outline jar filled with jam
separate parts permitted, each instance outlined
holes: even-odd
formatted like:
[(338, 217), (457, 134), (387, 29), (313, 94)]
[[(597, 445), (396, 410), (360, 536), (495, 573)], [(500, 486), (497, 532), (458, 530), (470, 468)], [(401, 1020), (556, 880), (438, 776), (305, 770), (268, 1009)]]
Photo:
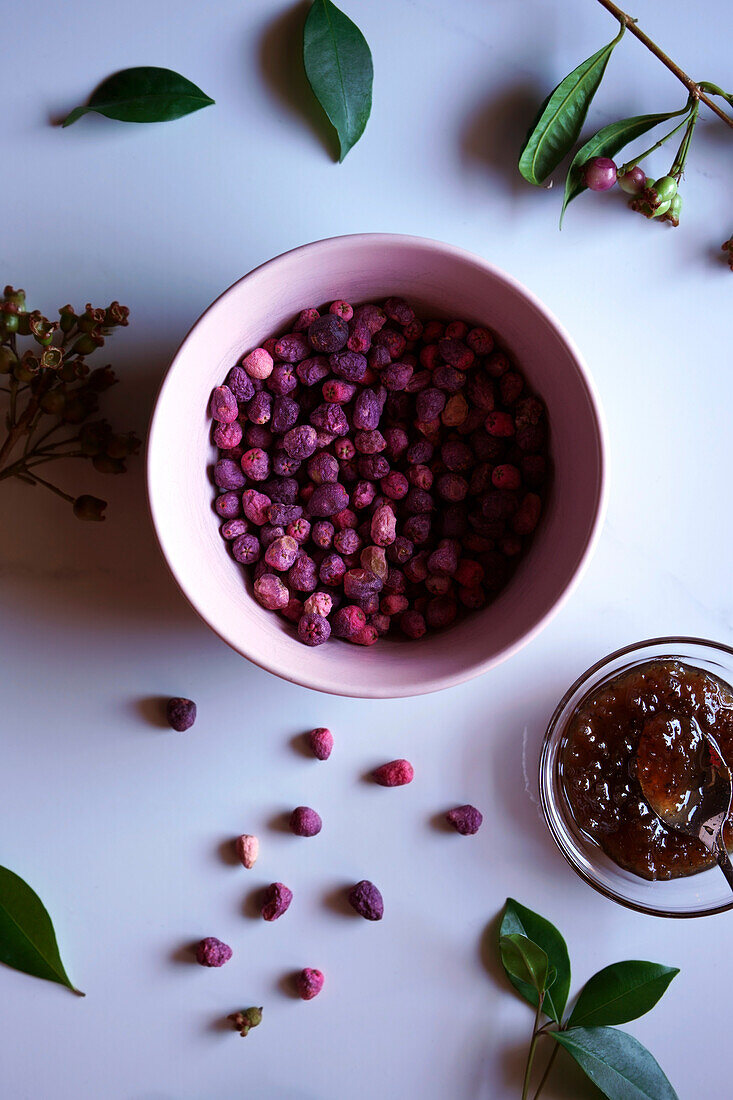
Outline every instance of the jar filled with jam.
[[(733, 688), (710, 672), (679, 659), (665, 658), (629, 666), (601, 682), (580, 700), (566, 722), (559, 753), (560, 778), (566, 801), (579, 828), (619, 866), (646, 880), (662, 880), (694, 875), (714, 865), (715, 859), (698, 839), (665, 826), (648, 804), (639, 779), (639, 744), (645, 725), (659, 715), (694, 721), (701, 731), (713, 737), (726, 764), (733, 764)], [(729, 816), (723, 833), (727, 847), (733, 847), (733, 819)]]

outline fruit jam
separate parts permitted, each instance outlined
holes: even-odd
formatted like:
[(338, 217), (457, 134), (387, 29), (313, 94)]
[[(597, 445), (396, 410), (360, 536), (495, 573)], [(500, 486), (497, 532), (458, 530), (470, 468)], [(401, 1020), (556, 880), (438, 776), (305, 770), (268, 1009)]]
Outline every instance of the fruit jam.
[[(698, 873), (714, 865), (715, 860), (699, 840), (669, 829), (658, 819), (645, 800), (637, 774), (637, 750), (644, 722), (656, 714), (667, 713), (696, 720), (702, 730), (713, 735), (727, 764), (733, 763), (733, 688), (706, 671), (673, 658), (642, 663), (597, 686), (577, 707), (566, 728), (561, 753), (561, 776), (565, 795), (577, 823), (617, 865), (647, 880), (671, 879)], [(733, 817), (729, 815), (725, 828), (726, 846), (733, 846)]]

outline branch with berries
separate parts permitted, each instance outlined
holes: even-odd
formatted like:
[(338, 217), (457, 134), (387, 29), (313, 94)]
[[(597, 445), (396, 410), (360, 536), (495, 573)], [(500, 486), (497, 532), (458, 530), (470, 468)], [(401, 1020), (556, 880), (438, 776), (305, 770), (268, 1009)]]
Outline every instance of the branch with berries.
[[(662, 113), (639, 115), (616, 121), (598, 131), (577, 150), (567, 171), (560, 223), (570, 202), (587, 189), (599, 192), (610, 190), (615, 184), (630, 197), (629, 207), (645, 217), (678, 227), (682, 203), (679, 189), (702, 104), (729, 127), (733, 129), (733, 117), (718, 101), (733, 107), (733, 95), (710, 81), (696, 81), (675, 62), (637, 25), (637, 21), (610, 0), (598, 1), (618, 21), (619, 29), (614, 39), (579, 65), (552, 91), (543, 104), (527, 136), (519, 158), (519, 170), (527, 181), (538, 186), (543, 184), (573, 147), (578, 139), (591, 103), (604, 77), (611, 55), (627, 31), (639, 41), (680, 81), (687, 91), (687, 102), (679, 109)], [(640, 163), (681, 131), (683, 135), (668, 172), (656, 179), (647, 175)], [(649, 148), (619, 166), (615, 159), (620, 152), (646, 134), (671, 123), (671, 128)], [(733, 270), (733, 241), (732, 237), (723, 244)]]
[[(47, 464), (68, 459), (88, 459), (98, 472), (116, 474), (126, 471), (125, 458), (138, 452), (141, 443), (133, 432), (117, 433), (105, 419), (97, 419), (100, 395), (118, 381), (110, 366), (90, 368), (86, 359), (105, 344), (105, 339), (115, 328), (128, 325), (129, 310), (115, 302), (105, 309), (94, 309), (89, 303), (79, 316), (69, 304), (59, 309), (60, 320), (51, 322), (38, 311), (27, 311), (24, 291), (7, 286), (0, 304), (0, 380), (0, 391), (7, 395), (6, 436), (0, 447), (0, 481), (13, 477), (31, 486), (42, 486), (72, 504), (74, 515), (81, 520), (103, 521), (107, 502), (89, 494), (73, 496), (45, 477)], [(30, 338), (30, 346), (21, 347), (22, 338)]]

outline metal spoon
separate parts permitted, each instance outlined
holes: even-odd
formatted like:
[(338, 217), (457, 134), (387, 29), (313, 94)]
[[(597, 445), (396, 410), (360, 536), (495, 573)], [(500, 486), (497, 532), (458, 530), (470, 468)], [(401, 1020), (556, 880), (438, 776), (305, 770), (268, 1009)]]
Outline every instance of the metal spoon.
[(730, 810), (733, 797), (733, 778), (714, 738), (702, 730), (695, 719), (680, 717), (670, 713), (659, 713), (646, 720), (642, 730), (636, 757), (637, 774), (645, 799), (654, 813), (669, 828), (697, 838), (712, 853), (733, 891), (733, 868), (724, 843), (723, 827)]

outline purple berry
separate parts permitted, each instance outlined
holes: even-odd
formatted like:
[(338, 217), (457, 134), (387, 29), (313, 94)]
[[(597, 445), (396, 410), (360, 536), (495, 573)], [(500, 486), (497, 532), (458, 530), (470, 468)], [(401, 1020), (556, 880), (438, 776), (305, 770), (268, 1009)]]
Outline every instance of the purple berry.
[(368, 880), (362, 880), (349, 890), (348, 899), (349, 903), (356, 913), (370, 921), (380, 921), (383, 917), (384, 907), (382, 895), (376, 886)]
[(198, 963), (203, 966), (210, 967), (220, 967), (230, 960), (233, 953), (230, 947), (215, 937), (208, 937), (199, 942), (196, 948), (196, 958)]
[(289, 822), (290, 829), (295, 835), (305, 837), (311, 837), (317, 835), (322, 830), (322, 820), (320, 816), (316, 811), (309, 807), (303, 806), (299, 806), (294, 809), (290, 817)]
[(318, 614), (306, 613), (299, 620), (297, 629), (299, 639), (305, 644), (312, 647), (320, 645), (327, 641), (332, 631), (328, 620)]
[(308, 735), (309, 743), (314, 756), (319, 760), (324, 761), (328, 759), (331, 753), (333, 746), (333, 737), (330, 730), (325, 727), (319, 727), (310, 731)]
[(588, 188), (594, 191), (605, 191), (611, 188), (616, 183), (617, 175), (617, 169), (615, 163), (608, 157), (594, 157), (583, 168), (583, 181)]
[(477, 833), (483, 821), (483, 817), (479, 810), (471, 805), (463, 805), (450, 810), (446, 815), (446, 819), (455, 829), (460, 835), (473, 835)]
[(325, 354), (329, 354), (340, 351), (346, 345), (349, 333), (349, 328), (347, 322), (335, 313), (330, 313), (316, 319), (308, 328), (308, 340), (314, 351)]
[(170, 727), (178, 732), (183, 732), (192, 727), (196, 719), (197, 713), (197, 709), (196, 705), (192, 700), (180, 697), (174, 697), (169, 699), (166, 705), (166, 716)]

